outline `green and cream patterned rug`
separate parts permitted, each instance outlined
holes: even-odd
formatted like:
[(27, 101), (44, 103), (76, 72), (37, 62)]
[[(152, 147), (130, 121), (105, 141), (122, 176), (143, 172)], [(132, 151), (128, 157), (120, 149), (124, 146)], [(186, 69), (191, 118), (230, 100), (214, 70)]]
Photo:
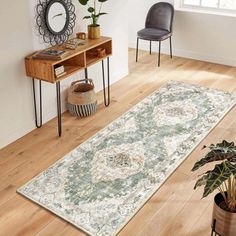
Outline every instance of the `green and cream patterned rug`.
[(236, 103), (236, 96), (225, 92), (173, 81), (169, 83), (145, 99), (115, 121), (99, 132), (18, 190), (21, 194), (49, 210), (91, 235), (102, 236), (116, 235), (155, 192), (200, 142), (216, 125), (223, 117)]

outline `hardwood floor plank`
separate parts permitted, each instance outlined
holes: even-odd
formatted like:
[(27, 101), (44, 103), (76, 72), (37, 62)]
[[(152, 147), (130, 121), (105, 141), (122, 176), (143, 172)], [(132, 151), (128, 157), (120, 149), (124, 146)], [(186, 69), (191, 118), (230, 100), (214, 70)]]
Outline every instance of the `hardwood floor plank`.
[(181, 183), (186, 179), (186, 175), (176, 172), (173, 174), (173, 178), (169, 178), (166, 182), (158, 191), (158, 195), (154, 194), (150, 199), (147, 204), (145, 204), (142, 208), (123, 229), (119, 234), (120, 236), (133, 235), (137, 235), (143, 230), (144, 226), (148, 224), (153, 218), (157, 212), (157, 208), (159, 210), (165, 206), (167, 199), (172, 199), (175, 192), (174, 189), (178, 189), (180, 188), (179, 183)]
[(213, 202), (211, 202), (207, 208), (192, 227), (188, 235), (194, 236), (205, 235), (207, 236), (210, 235), (211, 231), (211, 226), (210, 228), (212, 216)]
[(37, 232), (36, 236), (53, 236), (58, 235), (56, 236), (62, 235), (66, 235), (66, 232), (70, 233), (67, 235), (71, 235), (72, 230), (74, 233), (74, 235), (81, 236), (85, 236), (85, 234), (81, 232), (79, 232), (76, 228), (72, 229), (73, 225), (72, 227), (70, 224), (63, 220), (59, 218), (56, 218), (51, 222), (43, 229), (38, 233)]
[(36, 235), (34, 234), (42, 229), (45, 223), (46, 224), (52, 220), (54, 216), (50, 213), (46, 211), (41, 207), (35, 204), (30, 201), (26, 201), (23, 197), (17, 195), (11, 199), (1, 206), (0, 211), (0, 235), (4, 236), (9, 235), (13, 236), (14, 235)]

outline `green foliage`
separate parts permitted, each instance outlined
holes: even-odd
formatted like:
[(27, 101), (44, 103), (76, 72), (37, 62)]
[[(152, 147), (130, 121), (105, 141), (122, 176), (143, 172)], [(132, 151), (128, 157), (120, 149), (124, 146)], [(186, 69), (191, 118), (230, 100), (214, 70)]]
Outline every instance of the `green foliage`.
[[(102, 12), (101, 13), (102, 6), (104, 2), (109, 1), (107, 0), (78, 0), (81, 5), (86, 6), (88, 7), (87, 11), (91, 14), (89, 15), (84, 17), (83, 19), (91, 19), (92, 23), (91, 25), (93, 26), (97, 26), (98, 24), (98, 20), (100, 16), (107, 14), (108, 13)], [(100, 4), (99, 9), (97, 12), (97, 8), (99, 2)], [(91, 6), (88, 4), (92, 1), (93, 6)]]
[[(211, 144), (208, 148), (211, 150), (202, 159), (195, 163), (194, 168), (193, 166), (192, 171), (196, 171), (201, 167), (209, 163), (216, 161), (219, 162), (215, 166), (213, 170), (210, 170), (203, 174), (201, 178), (199, 178), (194, 187), (194, 189), (201, 186), (204, 186), (203, 198), (206, 197), (215, 190), (218, 189), (222, 194), (229, 211), (236, 212), (236, 147), (234, 142), (228, 142), (224, 140), (220, 143), (216, 144), (217, 145)], [(203, 149), (207, 148), (205, 145)]]
[[(236, 147), (234, 146), (234, 142), (232, 142), (230, 143), (224, 140), (222, 143), (215, 144), (217, 145), (212, 144), (209, 146), (210, 152), (203, 158), (195, 164), (192, 170), (193, 171), (197, 170), (198, 169), (204, 165), (210, 162), (225, 160), (228, 160), (236, 163)], [(203, 149), (207, 148), (208, 147), (204, 146)]]

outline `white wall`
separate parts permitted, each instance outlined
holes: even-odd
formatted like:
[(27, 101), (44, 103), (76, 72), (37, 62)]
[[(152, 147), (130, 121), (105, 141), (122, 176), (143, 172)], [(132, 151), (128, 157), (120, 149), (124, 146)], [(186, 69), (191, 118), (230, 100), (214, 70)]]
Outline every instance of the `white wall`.
[(174, 29), (175, 29), (174, 34), (173, 40), (174, 50), (175, 55), (197, 59), (227, 65), (236, 66), (236, 48), (235, 44), (236, 36), (236, 32), (235, 28), (236, 22), (236, 17), (194, 12), (177, 11), (175, 20)]
[[(3, 1), (0, 10), (1, 33), (0, 42), (1, 59), (0, 66), (0, 77), (1, 79), (0, 88), (0, 148), (1, 148), (21, 137), (35, 128), (34, 119), (32, 85), (32, 81), (25, 76), (24, 61), (24, 57), (35, 50), (46, 48), (42, 41), (38, 36), (35, 27), (35, 5), (38, 0), (22, 0), (20, 1)], [(110, 13), (102, 18), (100, 22), (103, 35), (111, 36), (113, 39), (113, 55), (111, 59), (111, 84), (127, 75), (128, 71), (128, 32), (128, 26), (120, 23), (121, 19), (127, 22), (127, 0), (111, 0), (104, 4), (104, 11)], [(48, 121), (56, 116), (56, 100), (55, 85), (47, 83), (43, 83), (43, 101), (44, 111), (43, 109), (44, 122)], [(76, 6), (77, 18), (75, 32), (86, 29), (87, 22), (83, 21), (84, 9), (79, 5), (77, 0), (73, 0)], [(94, 79), (95, 85), (98, 92), (102, 87), (101, 68), (98, 64), (89, 69), (89, 76)], [(62, 100), (63, 110), (65, 110), (66, 88), (70, 85), (71, 81), (83, 77), (83, 73), (80, 73), (62, 82)]]
[[(149, 1), (141, 0), (129, 0), (128, 3), (128, 9), (130, 9), (129, 14), (128, 20), (129, 36), (129, 46), (132, 48), (136, 47), (136, 42), (137, 32), (145, 27), (145, 22), (147, 14), (152, 5), (159, 1), (153, 0), (147, 0)], [(144, 40), (144, 42), (140, 40), (140, 48), (145, 49), (145, 45), (149, 45), (147, 41), (146, 44)]]
[(1, 53), (0, 66), (0, 148), (30, 131), (33, 127), (32, 93), (30, 81), (25, 77), (24, 60), (24, 56), (33, 51), (32, 32), (30, 20), (30, 12), (28, 0), (22, 0), (20, 1), (2, 1), (0, 11), (0, 22), (1, 26), (0, 49)]
[[(236, 65), (236, 49), (235, 45), (236, 33), (235, 27), (236, 23), (236, 17), (219, 15), (207, 13), (191, 12), (178, 10), (175, 12), (173, 42), (173, 51), (174, 55), (179, 56), (217, 63), (234, 66)], [(133, 9), (132, 14), (129, 15), (129, 47), (136, 48), (136, 34), (138, 30), (144, 27), (145, 18), (148, 10), (151, 5), (159, 1), (139, 1), (135, 5), (135, 0), (130, 0), (128, 4), (132, 4)], [(169, 53), (169, 42), (165, 41), (163, 44), (163, 53)], [(148, 42), (140, 41), (140, 48), (148, 51)], [(153, 45), (153, 50), (158, 50), (157, 43)]]

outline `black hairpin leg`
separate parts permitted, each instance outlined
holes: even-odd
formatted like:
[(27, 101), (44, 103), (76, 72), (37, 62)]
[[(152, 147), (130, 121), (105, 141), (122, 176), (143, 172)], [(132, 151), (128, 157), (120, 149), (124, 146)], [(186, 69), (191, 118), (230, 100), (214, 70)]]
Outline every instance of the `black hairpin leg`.
[(108, 83), (107, 88), (107, 97), (106, 94), (106, 88), (105, 77), (104, 64), (104, 60), (102, 60), (102, 68), (103, 84), (104, 100), (104, 102), (105, 106), (109, 106), (110, 104), (110, 74), (109, 61), (109, 57), (107, 57), (107, 79)]
[(152, 53), (152, 41), (150, 39), (150, 56)]
[(62, 131), (62, 127), (61, 112), (61, 99), (60, 86), (60, 82), (59, 80), (56, 84), (56, 88), (57, 100), (57, 106), (58, 122), (58, 134), (61, 138)]
[(139, 38), (137, 36), (137, 40), (136, 53), (136, 62), (138, 62), (138, 54), (139, 50), (138, 52), (139, 48)]
[[(89, 69), (85, 68), (85, 79), (88, 79), (88, 70)], [(88, 84), (88, 81), (87, 82)]]
[(35, 124), (37, 128), (41, 128), (42, 126), (42, 83), (40, 79), (39, 81), (39, 113), (40, 111), (39, 116), (39, 122), (38, 124), (38, 119), (36, 99), (35, 84), (35, 80), (33, 77), (33, 90), (34, 104), (35, 120)]

